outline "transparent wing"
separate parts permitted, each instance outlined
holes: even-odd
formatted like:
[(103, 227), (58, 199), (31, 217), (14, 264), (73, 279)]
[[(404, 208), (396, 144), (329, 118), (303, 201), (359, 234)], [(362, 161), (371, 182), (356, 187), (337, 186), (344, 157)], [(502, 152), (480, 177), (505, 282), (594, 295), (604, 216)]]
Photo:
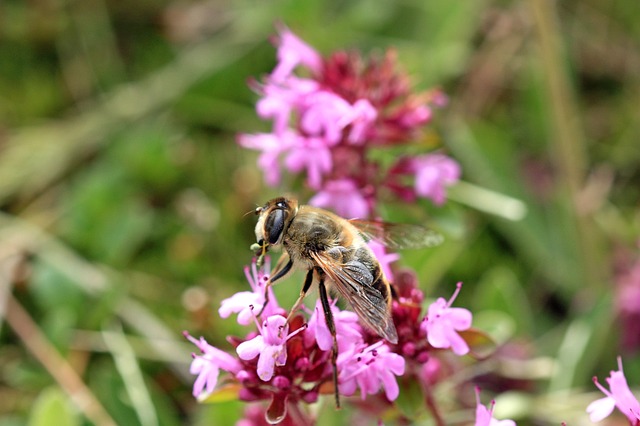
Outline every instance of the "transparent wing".
[(373, 278), (370, 271), (360, 262), (352, 261), (345, 264), (338, 263), (324, 252), (319, 253), (315, 252), (310, 255), (333, 282), (340, 295), (346, 299), (364, 324), (373, 331), (393, 344), (397, 343), (398, 338), (397, 333), (388, 309), (387, 303), (380, 291), (372, 286)]
[(444, 238), (441, 234), (433, 230), (419, 225), (409, 224), (402, 224), (377, 221), (370, 221), (357, 219), (353, 219), (348, 221), (356, 227), (365, 240), (375, 240), (392, 249), (401, 249), (408, 248), (412, 249), (437, 246), (443, 242)]

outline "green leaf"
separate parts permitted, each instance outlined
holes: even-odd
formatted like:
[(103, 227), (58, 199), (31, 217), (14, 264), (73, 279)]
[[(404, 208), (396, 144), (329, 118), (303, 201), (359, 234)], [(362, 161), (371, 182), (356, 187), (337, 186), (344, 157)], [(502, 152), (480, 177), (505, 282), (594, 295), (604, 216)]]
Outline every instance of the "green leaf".
[(61, 426), (75, 426), (80, 424), (79, 417), (75, 410), (72, 406), (64, 393), (58, 387), (52, 387), (43, 390), (38, 397), (32, 407), (27, 425), (30, 426), (48, 426), (52, 425)]
[(210, 404), (221, 403), (237, 400), (242, 385), (235, 383), (231, 383), (226, 385), (221, 386), (205, 397), (206, 398), (199, 399), (200, 403)]
[(424, 397), (422, 389), (418, 381), (414, 378), (400, 377), (399, 382), (400, 392), (398, 397), (395, 402), (396, 406), (402, 414), (410, 419), (415, 419), (419, 417), (422, 412), (424, 412)]

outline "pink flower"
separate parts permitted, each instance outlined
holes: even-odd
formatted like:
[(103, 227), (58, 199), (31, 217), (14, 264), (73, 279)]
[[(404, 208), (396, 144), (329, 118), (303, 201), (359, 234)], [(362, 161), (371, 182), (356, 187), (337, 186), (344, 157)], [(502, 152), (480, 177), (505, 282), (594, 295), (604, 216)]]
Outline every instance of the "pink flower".
[(275, 68), (270, 77), (273, 81), (280, 82), (290, 76), (295, 67), (302, 64), (315, 73), (319, 73), (322, 66), (322, 59), (318, 52), (300, 39), (284, 26), (279, 29), (278, 49), (277, 53), (278, 63)]
[[(333, 315), (339, 351), (342, 352), (347, 350), (353, 346), (362, 343), (362, 330), (359, 324), (357, 315), (353, 312), (344, 310), (339, 310), (333, 303), (331, 307)], [(333, 338), (327, 326), (323, 308), (320, 300), (318, 299), (314, 310), (308, 322), (308, 331), (305, 335), (307, 347), (311, 344), (314, 339), (321, 350), (326, 351), (332, 350), (333, 346)]]
[(372, 240), (367, 243), (372, 250), (378, 261), (385, 276), (390, 282), (394, 282), (394, 278), (393, 273), (389, 264), (396, 261), (401, 257), (398, 253), (387, 253), (384, 245), (374, 240)]
[(354, 112), (352, 106), (345, 100), (336, 94), (322, 90), (314, 93), (310, 93), (306, 98), (301, 112), (300, 125), (302, 130), (309, 135), (321, 137), (326, 140), (327, 145), (335, 145), (341, 140), (344, 128), (350, 124), (354, 118)]
[(296, 143), (297, 135), (292, 132), (285, 132), (280, 135), (271, 133), (249, 134), (243, 134), (238, 137), (238, 143), (243, 147), (260, 151), (262, 152), (258, 158), (258, 165), (263, 171), (267, 184), (271, 186), (276, 186), (280, 181), (280, 171), (279, 158), (280, 154), (286, 151)]
[(194, 338), (185, 331), (184, 336), (199, 348), (203, 355), (193, 355), (193, 360), (190, 367), (190, 373), (198, 375), (193, 386), (193, 393), (194, 397), (200, 397), (204, 390), (209, 395), (215, 388), (219, 375), (220, 369), (236, 374), (241, 371), (242, 366), (238, 360), (229, 354), (210, 345), (202, 337), (198, 340)]
[(378, 116), (378, 113), (374, 106), (366, 99), (360, 99), (355, 102), (352, 107), (353, 115), (351, 122), (352, 127), (348, 137), (349, 142), (353, 144), (362, 144), (366, 142), (367, 134), (373, 124)]
[(287, 335), (286, 319), (280, 315), (274, 315), (269, 317), (264, 321), (260, 330), (261, 334), (248, 341), (243, 342), (237, 346), (236, 350), (240, 358), (244, 360), (251, 360), (259, 355), (257, 367), (257, 373), (259, 378), (264, 381), (269, 381), (274, 375), (275, 366), (281, 366), (285, 365), (287, 357), (286, 346), (285, 348), (286, 341), (305, 328), (301, 328), (292, 333)]
[(339, 373), (340, 392), (345, 395), (352, 395), (359, 386), (363, 401), (368, 394), (376, 394), (382, 386), (389, 401), (395, 400), (399, 394), (399, 388), (395, 377), (403, 375), (405, 370), (405, 361), (403, 357), (391, 351), (384, 341), (380, 341), (369, 346), (357, 348), (357, 346), (348, 351), (340, 353), (337, 361)]
[(457, 296), (463, 283), (458, 283), (457, 288), (448, 302), (443, 298), (439, 298), (429, 306), (427, 315), (420, 327), (426, 332), (429, 344), (436, 348), (451, 348), (456, 355), (463, 355), (469, 352), (469, 348), (467, 344), (457, 332), (470, 328), (472, 320), (472, 315), (469, 310), (462, 308), (451, 308), (451, 305)]
[(299, 137), (296, 145), (292, 147), (285, 161), (285, 165), (290, 172), (299, 172), (307, 168), (307, 182), (310, 187), (314, 189), (320, 189), (322, 182), (322, 176), (330, 172), (333, 164), (331, 153), (324, 140), (317, 137)]
[(460, 165), (452, 159), (442, 154), (430, 154), (413, 159), (412, 162), (415, 174), (415, 188), (417, 195), (431, 199), (435, 204), (440, 205), (444, 203), (446, 196), (445, 187), (451, 185), (459, 180), (460, 174)]
[(492, 400), (489, 408), (488, 408), (481, 404), (480, 399), (479, 392), (479, 388), (476, 387), (476, 399), (477, 403), (476, 414), (475, 426), (514, 426), (517, 424), (512, 420), (498, 420), (493, 417), (493, 410), (496, 402)]
[(233, 312), (238, 314), (237, 322), (242, 325), (248, 325), (254, 321), (254, 316), (261, 311), (264, 318), (276, 313), (279, 309), (275, 298), (270, 288), (269, 291), (269, 302), (263, 311), (264, 299), (264, 286), (268, 279), (268, 274), (270, 270), (270, 263), (267, 257), (265, 264), (259, 271), (254, 260), (250, 269), (247, 265), (244, 270), (245, 275), (253, 291), (245, 291), (239, 292), (228, 298), (222, 301), (218, 312), (221, 318), (228, 318)]
[(424, 124), (430, 121), (433, 114), (432, 110), (429, 106), (425, 105), (420, 105), (402, 112), (404, 113), (400, 115), (399, 122), (403, 126), (407, 128), (413, 128)]
[(610, 388), (610, 392), (606, 389), (598, 382), (597, 377), (592, 378), (595, 384), (606, 396), (591, 403), (586, 410), (589, 415), (592, 422), (598, 422), (610, 415), (615, 407), (627, 417), (633, 426), (640, 424), (640, 403), (634, 396), (630, 390), (623, 372), (621, 357), (618, 357), (618, 371), (611, 371), (610, 377), (606, 379)]
[(272, 82), (268, 82), (263, 86), (256, 85), (255, 90), (264, 96), (256, 103), (256, 109), (259, 116), (264, 119), (274, 119), (273, 131), (279, 136), (288, 129), (292, 111), (296, 111), (300, 106), (304, 98), (311, 93), (317, 91), (319, 87), (318, 83), (312, 80), (290, 76), (286, 81), (280, 84), (276, 84)]
[(315, 196), (310, 199), (309, 204), (319, 207), (332, 209), (338, 214), (343, 217), (350, 218), (366, 218), (369, 214), (369, 205), (366, 199), (358, 189), (354, 181), (345, 178), (325, 182), (324, 187)]

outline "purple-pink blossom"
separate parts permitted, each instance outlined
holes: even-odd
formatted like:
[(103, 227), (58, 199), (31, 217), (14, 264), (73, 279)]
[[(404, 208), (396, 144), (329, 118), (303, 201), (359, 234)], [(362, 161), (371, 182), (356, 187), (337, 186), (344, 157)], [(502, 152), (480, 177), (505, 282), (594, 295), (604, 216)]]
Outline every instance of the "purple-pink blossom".
[(439, 298), (429, 306), (427, 314), (421, 326), (426, 333), (429, 344), (436, 348), (451, 348), (456, 355), (463, 355), (469, 352), (469, 346), (457, 332), (469, 329), (472, 321), (472, 315), (470, 311), (464, 308), (452, 308), (451, 306), (461, 289), (462, 283), (458, 283), (456, 290), (448, 302), (443, 298)]
[(446, 187), (451, 185), (458, 181), (460, 177), (460, 167), (458, 163), (449, 157), (441, 154), (429, 154), (412, 159), (415, 176), (415, 190), (417, 195), (431, 199), (436, 205), (440, 205), (444, 203), (446, 199)]
[(374, 240), (372, 240), (367, 243), (373, 252), (380, 265), (384, 275), (390, 282), (394, 282), (394, 278), (392, 270), (390, 266), (391, 263), (397, 261), (401, 256), (397, 253), (387, 253), (384, 245)]
[(479, 394), (479, 390), (476, 386), (476, 403), (477, 401), (476, 413), (475, 426), (514, 426), (517, 424), (512, 420), (498, 420), (493, 417), (493, 411), (495, 406), (495, 402), (493, 399), (490, 403), (489, 408), (486, 407), (481, 403)]
[(345, 395), (352, 395), (359, 387), (363, 401), (368, 394), (377, 394), (381, 387), (384, 388), (385, 394), (389, 401), (393, 401), (400, 395), (396, 377), (405, 374), (405, 358), (391, 351), (388, 345), (383, 340), (368, 346), (361, 345), (352, 348), (339, 354), (338, 361), (340, 392)]
[(264, 321), (260, 330), (261, 334), (250, 340), (242, 342), (236, 349), (239, 357), (244, 360), (251, 360), (259, 356), (256, 372), (261, 380), (268, 381), (273, 377), (275, 367), (285, 365), (287, 358), (287, 354), (285, 345), (288, 339), (304, 329), (301, 328), (288, 335), (286, 321), (285, 317), (278, 315), (272, 315)]
[(319, 207), (331, 209), (341, 216), (348, 218), (365, 218), (369, 216), (370, 210), (370, 206), (365, 197), (360, 191), (354, 181), (348, 178), (326, 181), (321, 190), (309, 200), (309, 204)]
[[(396, 70), (396, 55), (390, 50), (382, 57), (374, 56), (366, 58), (356, 53), (340, 52), (325, 58), (282, 25), (276, 38), (277, 52), (277, 65), (271, 74), (260, 82), (254, 81), (250, 85), (261, 96), (256, 105), (257, 115), (266, 120), (273, 120), (272, 133), (240, 136), (237, 141), (241, 146), (259, 151), (258, 165), (264, 174), (265, 182), (271, 187), (281, 185), (283, 165), (291, 175), (304, 174), (306, 186), (315, 192), (311, 204), (330, 209), (343, 216), (365, 218), (374, 215), (380, 188), (390, 189), (392, 193), (410, 202), (417, 195), (430, 198), (437, 204), (445, 202), (445, 188), (459, 178), (459, 168), (455, 162), (442, 155), (426, 155), (410, 159), (411, 170), (400, 172), (415, 177), (415, 189), (394, 182), (395, 174), (385, 169), (368, 152), (373, 148), (409, 143), (421, 139), (422, 127), (432, 120), (433, 106), (441, 106), (445, 98), (440, 90), (413, 94), (406, 75)], [(304, 73), (304, 77), (296, 75), (300, 71)]]
[(294, 132), (286, 131), (279, 135), (271, 133), (249, 134), (243, 134), (238, 136), (238, 143), (245, 148), (256, 150), (262, 152), (258, 158), (258, 165), (263, 171), (267, 184), (274, 186), (280, 182), (281, 174), (279, 159), (282, 153), (288, 151), (295, 143), (297, 136)]
[(359, 99), (354, 103), (352, 108), (351, 131), (349, 132), (348, 141), (353, 144), (361, 144), (365, 142), (369, 132), (376, 119), (378, 116), (378, 112), (372, 104), (366, 99)]
[(273, 81), (279, 82), (284, 80), (290, 76), (294, 69), (299, 65), (303, 65), (314, 72), (318, 73), (322, 66), (322, 59), (318, 52), (290, 31), (287, 27), (281, 26), (279, 30), (279, 37), (277, 41), (278, 49), (277, 53), (278, 63), (276, 67), (270, 76)]
[[(362, 330), (357, 315), (353, 311), (339, 310), (333, 303), (331, 306), (336, 332), (336, 336), (340, 353), (353, 346), (363, 342)], [(308, 347), (314, 339), (320, 349), (326, 351), (332, 350), (333, 346), (333, 338), (326, 323), (324, 312), (320, 299), (318, 299), (313, 312), (308, 321), (308, 332), (305, 336)]]
[(627, 417), (632, 425), (636, 425), (640, 424), (640, 404), (629, 388), (623, 371), (621, 358), (619, 356), (618, 361), (618, 371), (611, 371), (610, 376), (606, 380), (609, 385), (610, 390), (605, 389), (598, 381), (596, 376), (593, 379), (595, 385), (607, 396), (597, 400), (588, 405), (586, 410), (589, 415), (592, 422), (598, 422), (609, 416), (615, 407)]
[(263, 308), (265, 300), (265, 285), (268, 280), (268, 276), (270, 269), (270, 262), (267, 256), (263, 267), (259, 269), (255, 263), (252, 263), (251, 268), (245, 265), (244, 272), (252, 290), (239, 292), (230, 297), (223, 300), (218, 311), (221, 318), (227, 318), (234, 313), (238, 314), (237, 320), (240, 325), (250, 325), (255, 319), (255, 315), (260, 311), (265, 318), (274, 314), (281, 309), (277, 305), (272, 289), (269, 289), (269, 301), (266, 307)]
[(352, 106), (346, 100), (335, 94), (325, 90), (320, 90), (316, 92), (308, 94), (301, 109), (300, 125), (305, 134), (312, 136), (316, 136), (321, 137), (325, 140), (327, 145), (335, 145), (343, 138), (343, 131), (352, 121), (355, 118)]
[(314, 189), (319, 189), (322, 183), (323, 177), (331, 171), (333, 163), (330, 150), (324, 139), (316, 137), (299, 137), (298, 142), (290, 149), (285, 161), (286, 168), (292, 172), (300, 172), (306, 169), (307, 173), (307, 182), (309, 186)]
[(256, 109), (258, 116), (264, 119), (272, 119), (274, 123), (273, 127), (273, 131), (276, 135), (280, 135), (289, 130), (289, 125), (293, 112), (298, 110), (302, 104), (306, 96), (320, 89), (318, 83), (313, 80), (291, 76), (284, 82), (276, 83), (269, 81), (263, 85), (256, 83), (253, 84), (254, 90), (263, 96), (256, 104)]
[(197, 375), (196, 379), (193, 386), (193, 396), (198, 397), (210, 394), (215, 389), (221, 369), (236, 374), (241, 371), (242, 366), (238, 360), (229, 354), (208, 344), (204, 338), (196, 339), (186, 332), (183, 332), (184, 336), (201, 350), (202, 355), (193, 354), (193, 359), (190, 368), (190, 373)]

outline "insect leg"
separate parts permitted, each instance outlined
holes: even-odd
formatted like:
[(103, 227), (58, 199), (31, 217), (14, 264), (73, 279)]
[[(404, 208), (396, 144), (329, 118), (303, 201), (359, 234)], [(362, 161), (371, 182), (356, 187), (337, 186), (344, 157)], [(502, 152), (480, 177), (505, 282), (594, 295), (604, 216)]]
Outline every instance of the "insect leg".
[(340, 401), (338, 383), (337, 358), (338, 354), (338, 349), (335, 325), (324, 281), (324, 272), (319, 269), (319, 281), (318, 285), (320, 298), (324, 313), (327, 326), (333, 338), (333, 347), (331, 360), (333, 372), (334, 393), (336, 408), (340, 409)]
[(269, 302), (269, 289), (273, 284), (273, 283), (287, 274), (292, 269), (293, 263), (292, 259), (289, 258), (289, 260), (282, 268), (281, 266), (284, 258), (285, 260), (288, 256), (284, 253), (278, 262), (274, 271), (265, 286), (264, 293), (264, 303), (260, 311), (256, 316), (260, 316)]
[(313, 281), (313, 273), (314, 269), (310, 269), (307, 273), (304, 284), (300, 292), (299, 298), (297, 299), (295, 303), (291, 309), (286, 321), (287, 324), (291, 318), (297, 310), (301, 304)]

